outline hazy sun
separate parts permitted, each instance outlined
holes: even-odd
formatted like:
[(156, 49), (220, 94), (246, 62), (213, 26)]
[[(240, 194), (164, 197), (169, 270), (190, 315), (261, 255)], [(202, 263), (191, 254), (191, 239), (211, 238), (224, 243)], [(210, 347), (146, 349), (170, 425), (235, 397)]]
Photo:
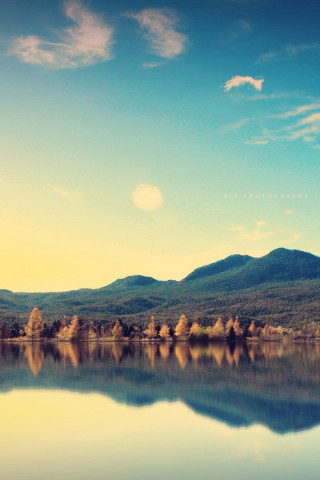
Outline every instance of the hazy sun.
[(145, 210), (153, 211), (160, 207), (163, 202), (163, 198), (161, 193), (158, 187), (153, 185), (145, 184), (141, 184), (135, 188), (131, 195), (134, 203), (139, 208)]

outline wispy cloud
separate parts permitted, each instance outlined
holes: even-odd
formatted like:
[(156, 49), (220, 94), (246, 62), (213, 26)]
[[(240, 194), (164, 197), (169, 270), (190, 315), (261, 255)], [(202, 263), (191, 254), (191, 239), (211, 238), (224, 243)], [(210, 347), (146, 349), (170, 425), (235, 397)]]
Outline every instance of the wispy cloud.
[(315, 140), (310, 140), (311, 137), (308, 136), (311, 134), (316, 134), (319, 132), (319, 128), (316, 126), (310, 126), (312, 127), (303, 128), (295, 131), (290, 134), (289, 139), (290, 140), (295, 140), (302, 137), (306, 141), (313, 141)]
[(264, 145), (268, 143), (270, 141), (268, 140), (248, 140), (243, 142), (246, 144), (251, 145)]
[(264, 82), (264, 79), (254, 79), (253, 77), (247, 76), (234, 76), (229, 80), (225, 83), (224, 88), (225, 91), (229, 91), (231, 89), (235, 87), (239, 87), (243, 85), (248, 84), (252, 85), (256, 90), (261, 91), (263, 82)]
[[(304, 142), (311, 143), (316, 141), (320, 131), (320, 104), (314, 101), (313, 103), (302, 105), (280, 114), (274, 114), (266, 116), (265, 119), (278, 119), (285, 124), (277, 128), (272, 129), (268, 128), (263, 128), (260, 136), (255, 136), (243, 143), (254, 145), (260, 145), (268, 143), (270, 141), (294, 141), (298, 139), (303, 139)], [(304, 117), (298, 120), (295, 117), (301, 116)], [(308, 115), (304, 114), (314, 111), (314, 112)]]
[(142, 66), (143, 68), (147, 68), (151, 69), (156, 68), (165, 64), (162, 62), (145, 62), (147, 63), (143, 63)]
[(288, 209), (284, 211), (284, 213), (290, 215), (294, 214), (294, 211), (290, 209)]
[(320, 104), (316, 103), (312, 103), (314, 104), (304, 105), (300, 106), (292, 110), (287, 111), (282, 114), (275, 115), (271, 115), (270, 118), (275, 118), (284, 119), (292, 117), (299, 116), (309, 111), (316, 110), (320, 109)]
[(225, 133), (231, 131), (237, 130), (241, 128), (254, 119), (250, 118), (244, 118), (232, 124), (227, 125), (222, 129), (222, 133)]
[(259, 64), (277, 60), (283, 60), (290, 59), (297, 55), (297, 54), (311, 50), (320, 48), (320, 43), (315, 43), (313, 44), (307, 44), (295, 46), (293, 45), (289, 45), (284, 48), (280, 50), (271, 50), (260, 55), (256, 62)]
[(163, 58), (170, 59), (176, 57), (184, 52), (187, 39), (186, 35), (179, 32), (175, 29), (178, 22), (178, 18), (175, 12), (166, 8), (160, 9), (152, 8), (148, 8), (136, 13), (127, 13), (126, 16), (136, 20), (150, 43), (150, 48), (153, 53)]
[(316, 112), (318, 113), (314, 113), (306, 117), (299, 122), (299, 125), (305, 125), (309, 124), (316, 123), (320, 122), (320, 112)]
[(54, 193), (69, 200), (73, 202), (76, 202), (80, 200), (81, 198), (80, 194), (78, 192), (68, 189), (57, 186), (51, 185), (49, 185), (50, 190)]
[(240, 235), (243, 240), (255, 242), (256, 241), (265, 240), (263, 239), (275, 237), (278, 233), (274, 231), (263, 231), (258, 227), (251, 230), (248, 230), (240, 233)]
[(312, 101), (313, 99), (310, 95), (306, 95), (306, 93), (305, 92), (297, 91), (294, 91), (290, 92), (281, 92), (270, 94), (257, 94), (250, 97), (245, 97), (247, 101), (248, 100), (254, 101), (263, 100), (276, 100), (284, 98), (298, 98)]
[(247, 241), (254, 242), (262, 240), (276, 236), (279, 232), (271, 231), (266, 231), (265, 226), (267, 225), (265, 221), (261, 220), (256, 222), (254, 228), (249, 228), (245, 226), (241, 225), (228, 226), (228, 231), (235, 233), (240, 239)]
[(111, 47), (113, 43), (113, 28), (106, 24), (99, 15), (93, 13), (83, 6), (81, 2), (76, 0), (70, 0), (64, 3), (64, 12), (67, 18), (71, 19), (75, 25), (58, 32), (57, 36), (60, 41), (52, 42), (42, 39), (36, 35), (21, 36), (13, 40), (9, 49), (9, 53), (16, 56), (24, 62), (37, 65), (41, 65), (55, 69), (72, 68), (90, 65), (100, 62), (106, 61), (112, 58), (111, 51)]

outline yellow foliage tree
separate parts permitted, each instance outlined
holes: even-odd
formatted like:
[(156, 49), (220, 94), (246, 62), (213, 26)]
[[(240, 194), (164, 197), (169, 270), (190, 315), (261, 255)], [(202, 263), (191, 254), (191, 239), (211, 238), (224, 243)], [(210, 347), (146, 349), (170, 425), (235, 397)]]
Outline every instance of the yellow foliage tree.
[(258, 335), (258, 331), (255, 325), (254, 321), (253, 320), (248, 330), (250, 333), (252, 337), (257, 337)]
[(170, 337), (170, 327), (165, 323), (164, 323), (161, 328), (159, 334), (160, 337), (164, 339), (169, 339)]
[(235, 336), (241, 336), (243, 333), (243, 331), (241, 327), (240, 328), (240, 323), (238, 318), (237, 316), (233, 326), (235, 334), (237, 335)]
[(150, 324), (149, 322), (148, 328), (144, 331), (144, 333), (149, 339), (153, 339), (157, 337), (158, 335), (155, 323), (155, 319), (153, 315), (151, 318)]
[(213, 338), (218, 337), (223, 338), (225, 335), (225, 330), (223, 322), (221, 316), (219, 316), (218, 319), (213, 327), (208, 327), (206, 330), (207, 335), (208, 333), (209, 338)]
[(93, 340), (97, 338), (97, 330), (95, 326), (93, 321), (90, 321), (88, 327), (88, 339), (89, 339)]
[(188, 336), (189, 332), (188, 322), (186, 317), (183, 313), (180, 317), (179, 321), (175, 329), (175, 334), (176, 336), (181, 338), (186, 337)]
[(79, 336), (80, 330), (79, 317), (76, 315), (75, 314), (72, 318), (68, 331), (69, 337), (71, 339), (77, 339)]
[(233, 326), (234, 328), (234, 322), (232, 317), (230, 317), (226, 325), (225, 330), (226, 336), (229, 336), (230, 335), (230, 331)]
[(41, 313), (37, 307), (35, 307), (30, 314), (29, 320), (26, 326), (25, 327), (25, 332), (28, 339), (29, 337), (32, 341), (36, 340), (39, 340), (42, 334), (44, 329), (44, 325)]
[(112, 330), (112, 335), (115, 341), (116, 340), (120, 340), (123, 336), (123, 329), (121, 325), (119, 320), (117, 320)]
[(281, 325), (277, 327), (277, 333), (282, 336), (284, 334), (284, 330), (282, 326)]
[(276, 328), (268, 324), (266, 324), (262, 330), (262, 334), (264, 338), (270, 338), (277, 332)]
[(67, 318), (65, 315), (63, 319), (61, 322), (61, 324), (58, 332), (56, 335), (57, 338), (60, 339), (64, 340), (69, 339), (69, 327), (67, 324), (68, 319)]
[(201, 337), (203, 334), (203, 330), (199, 323), (196, 320), (192, 325), (190, 329), (190, 336), (197, 338)]

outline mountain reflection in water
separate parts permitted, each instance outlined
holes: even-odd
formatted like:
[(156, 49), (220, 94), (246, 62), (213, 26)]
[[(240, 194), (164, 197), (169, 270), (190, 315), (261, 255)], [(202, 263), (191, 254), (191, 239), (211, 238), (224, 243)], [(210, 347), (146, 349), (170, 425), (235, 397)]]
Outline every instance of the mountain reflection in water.
[(197, 413), (216, 419), (232, 426), (246, 426), (259, 423), (278, 433), (303, 430), (320, 424), (320, 344), (300, 345), (276, 343), (265, 343), (229, 346), (225, 344), (193, 345), (181, 342), (176, 344), (164, 343), (130, 343), (113, 342), (97, 343), (93, 342), (73, 343), (22, 343), (16, 344), (0, 343), (0, 391), (5, 392), (19, 388), (60, 389), (79, 392), (97, 392), (129, 405), (142, 406), (163, 400), (174, 401), (179, 399)]

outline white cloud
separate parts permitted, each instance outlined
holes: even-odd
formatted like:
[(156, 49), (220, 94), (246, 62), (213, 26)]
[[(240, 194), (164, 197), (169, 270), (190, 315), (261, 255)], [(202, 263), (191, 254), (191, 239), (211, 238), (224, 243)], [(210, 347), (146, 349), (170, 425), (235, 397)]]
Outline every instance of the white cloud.
[(268, 143), (270, 141), (268, 140), (250, 140), (252, 141), (247, 140), (249, 141), (244, 141), (245, 144), (252, 145), (264, 145)]
[(247, 76), (234, 76), (229, 80), (225, 83), (224, 87), (225, 91), (228, 91), (233, 88), (241, 86), (245, 84), (251, 84), (256, 90), (261, 91), (263, 82), (264, 82), (264, 79), (254, 79), (253, 77)]
[(257, 221), (256, 224), (258, 226), (265, 226), (266, 224), (266, 222), (262, 220), (261, 221)]
[(293, 213), (294, 215), (294, 211), (290, 209), (286, 210), (283, 212), (286, 214), (292, 215)]
[(38, 65), (43, 65), (55, 69), (72, 68), (90, 65), (111, 59), (111, 47), (113, 43), (113, 28), (107, 25), (98, 15), (91, 12), (87, 9), (78, 0), (70, 0), (64, 3), (64, 12), (66, 16), (73, 21), (75, 25), (58, 32), (59, 42), (50, 42), (42, 39), (36, 35), (21, 36), (12, 41), (9, 53), (18, 57), (22, 62)]
[(126, 13), (127, 17), (135, 19), (139, 24), (150, 44), (151, 51), (161, 57), (171, 59), (184, 52), (187, 39), (186, 35), (180, 33), (175, 30), (175, 27), (178, 22), (178, 18), (174, 12), (165, 8), (162, 9), (148, 8), (136, 13)]

